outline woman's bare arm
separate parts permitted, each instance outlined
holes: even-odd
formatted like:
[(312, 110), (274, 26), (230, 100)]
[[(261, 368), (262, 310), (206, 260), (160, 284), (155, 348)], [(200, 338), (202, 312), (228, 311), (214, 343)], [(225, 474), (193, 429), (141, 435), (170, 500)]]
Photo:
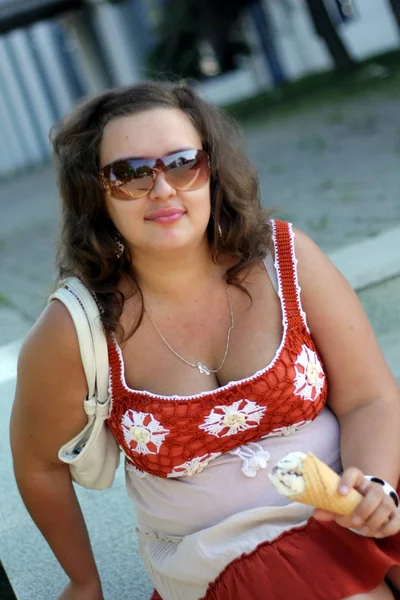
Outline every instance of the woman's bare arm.
[(87, 594), (87, 598), (101, 598), (101, 587), (86, 528), (70, 477), (68, 466), (60, 462), (57, 455), (59, 448), (83, 428), (87, 420), (83, 407), (83, 401), (87, 394), (87, 384), (81, 360), (77, 336), (73, 322), (66, 308), (55, 300), (46, 309), (25, 340), (19, 355), (17, 385), (11, 420), (10, 433), (15, 475), (20, 492), (27, 509), (71, 581), (78, 586), (97, 589), (97, 595)]
[(399, 389), (385, 361), (371, 326), (357, 297), (350, 285), (319, 248), (304, 233), (296, 232), (296, 252), (298, 259), (299, 279), (302, 290), (302, 299), (311, 333), (324, 362), (328, 378), (328, 403), (340, 421), (342, 459), (344, 467), (351, 465), (356, 466), (368, 474), (375, 474), (396, 486), (400, 475), (400, 394)]
[(381, 486), (365, 480), (364, 475), (374, 475), (388, 481), (393, 487), (397, 487), (400, 475), (400, 391), (385, 361), (370, 324), (357, 297), (346, 280), (315, 244), (301, 232), (296, 232), (296, 250), (299, 263), (299, 279), (302, 290), (302, 298), (310, 329), (323, 360), (328, 379), (328, 403), (339, 420), (341, 435), (341, 454), (344, 471), (339, 484), (339, 492), (345, 494), (354, 486), (364, 496), (352, 517), (338, 517), (323, 511), (316, 511), (314, 517), (322, 519), (335, 519), (341, 526), (361, 529), (364, 534), (374, 537), (385, 537), (400, 532), (400, 513), (389, 496), (385, 495)]

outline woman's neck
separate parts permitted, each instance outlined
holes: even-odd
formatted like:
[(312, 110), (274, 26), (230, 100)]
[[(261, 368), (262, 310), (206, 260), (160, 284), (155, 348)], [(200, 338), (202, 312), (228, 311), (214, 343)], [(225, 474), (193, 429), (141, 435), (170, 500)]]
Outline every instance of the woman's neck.
[(221, 265), (215, 264), (212, 259), (212, 252), (207, 242), (195, 249), (185, 250), (174, 254), (165, 253), (161, 256), (147, 255), (135, 253), (134, 258), (134, 266), (135, 276), (144, 296), (148, 298), (163, 298), (163, 300), (185, 298), (196, 296), (202, 290), (213, 281), (221, 280), (223, 272)]

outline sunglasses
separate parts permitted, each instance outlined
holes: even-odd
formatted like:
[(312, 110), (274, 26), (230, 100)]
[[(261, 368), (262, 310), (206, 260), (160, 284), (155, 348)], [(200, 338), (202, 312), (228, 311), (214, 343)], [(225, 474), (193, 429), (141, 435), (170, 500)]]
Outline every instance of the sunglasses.
[(163, 172), (167, 181), (177, 191), (187, 191), (199, 189), (208, 182), (210, 174), (210, 163), (208, 154), (202, 149), (187, 149), (164, 156), (160, 158), (150, 159), (130, 158), (116, 161), (102, 168), (99, 172), (100, 182), (105, 191), (120, 199), (137, 199), (144, 196), (152, 190), (155, 184), (156, 178), (159, 173)]

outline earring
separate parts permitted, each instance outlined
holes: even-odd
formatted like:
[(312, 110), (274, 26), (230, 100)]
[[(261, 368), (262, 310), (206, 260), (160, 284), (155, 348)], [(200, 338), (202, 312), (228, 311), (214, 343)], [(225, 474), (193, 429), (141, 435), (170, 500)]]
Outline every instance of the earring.
[(219, 223), (218, 226), (218, 232), (220, 239), (222, 236), (222, 229)]
[(124, 251), (124, 246), (119, 235), (116, 235), (114, 239), (115, 239), (116, 247), (117, 247), (116, 250), (115, 255), (116, 253), (116, 258), (119, 259), (122, 255)]

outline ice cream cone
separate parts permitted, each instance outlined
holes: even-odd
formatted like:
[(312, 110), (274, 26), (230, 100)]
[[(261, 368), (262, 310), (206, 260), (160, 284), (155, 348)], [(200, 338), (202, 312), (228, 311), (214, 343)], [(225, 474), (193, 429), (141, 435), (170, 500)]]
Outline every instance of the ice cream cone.
[(361, 494), (353, 489), (346, 495), (340, 495), (338, 492), (339, 475), (319, 459), (310, 452), (303, 460), (303, 474), (305, 481), (305, 488), (303, 493), (290, 497), (295, 501), (300, 502), (341, 515), (348, 516), (352, 514), (362, 498)]

